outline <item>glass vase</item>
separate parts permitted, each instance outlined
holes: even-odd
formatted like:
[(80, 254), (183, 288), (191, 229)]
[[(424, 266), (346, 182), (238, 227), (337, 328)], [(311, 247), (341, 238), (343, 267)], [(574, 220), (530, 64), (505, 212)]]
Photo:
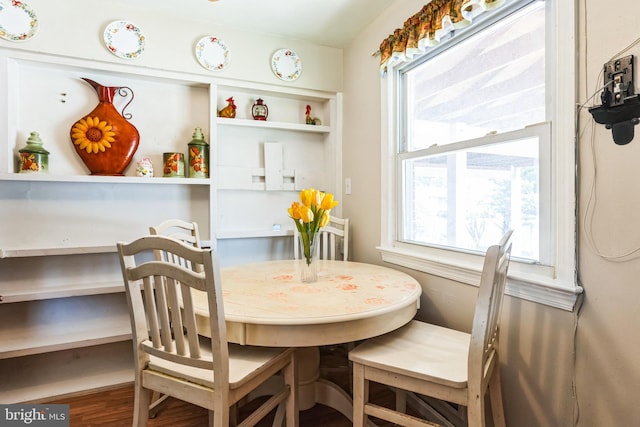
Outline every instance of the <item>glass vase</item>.
[[(318, 277), (318, 257), (317, 248), (319, 239), (317, 233), (312, 235), (310, 241), (306, 244), (302, 235), (299, 235), (299, 239), (301, 251), (300, 274), (301, 283), (312, 283), (317, 281)], [(308, 244), (308, 248), (304, 246)]]

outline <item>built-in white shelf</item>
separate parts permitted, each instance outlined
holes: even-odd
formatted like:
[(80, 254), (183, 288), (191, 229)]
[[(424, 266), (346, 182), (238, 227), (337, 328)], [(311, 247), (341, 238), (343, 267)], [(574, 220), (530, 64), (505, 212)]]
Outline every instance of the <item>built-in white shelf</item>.
[[(71, 298), (44, 300), (10, 304), (3, 304), (0, 320), (6, 327), (0, 330), (0, 359), (6, 359), (123, 341), (131, 340), (131, 327), (125, 295), (114, 295), (101, 296), (97, 295)], [(22, 314), (26, 303), (28, 307), (39, 310), (28, 317), (19, 325), (11, 321)], [(66, 312), (73, 312), (75, 317), (66, 316)]]
[(253, 238), (278, 237), (293, 236), (293, 229), (285, 228), (280, 230), (265, 229), (257, 230), (248, 229), (226, 230), (219, 230), (216, 235), (216, 239), (230, 239)]
[(116, 247), (115, 244), (113, 245), (81, 246), (82, 247), (61, 247), (39, 248), (0, 248), (0, 258), (30, 257), (39, 256), (67, 255), (101, 253), (107, 253), (116, 252)]
[(33, 337), (4, 337), (3, 349), (0, 353), (0, 359), (4, 359), (71, 349), (130, 340), (131, 338), (131, 326), (128, 318), (124, 318), (124, 321), (116, 321), (112, 322), (108, 330), (96, 328), (104, 327), (98, 322), (82, 322), (85, 324), (76, 330), (69, 329), (54, 335), (49, 335), (45, 337), (40, 337), (36, 345), (32, 345)]
[(75, 349), (2, 360), (0, 367), (0, 401), (5, 404), (49, 401), (79, 394), (85, 394), (89, 391), (103, 389), (132, 383), (134, 379), (132, 345), (129, 340), (116, 343), (79, 348)]
[(288, 130), (300, 132), (317, 133), (328, 134), (331, 130), (330, 126), (318, 125), (310, 125), (298, 123), (277, 122), (267, 121), (232, 118), (224, 118), (220, 117), (216, 119), (217, 121), (218, 125), (231, 126), (239, 126), (272, 129)]
[(86, 283), (74, 283), (61, 286), (44, 287), (36, 286), (30, 288), (22, 283), (13, 283), (3, 284), (0, 288), (0, 304), (4, 304), (21, 302), (80, 296), (95, 295), (124, 292), (124, 286), (122, 282)]
[(205, 178), (189, 178), (157, 177), (150, 177), (112, 176), (84, 175), (62, 175), (46, 173), (0, 173), (0, 180), (19, 181), (48, 182), (63, 182), (86, 183), (140, 184), (149, 185), (210, 185), (212, 180)]

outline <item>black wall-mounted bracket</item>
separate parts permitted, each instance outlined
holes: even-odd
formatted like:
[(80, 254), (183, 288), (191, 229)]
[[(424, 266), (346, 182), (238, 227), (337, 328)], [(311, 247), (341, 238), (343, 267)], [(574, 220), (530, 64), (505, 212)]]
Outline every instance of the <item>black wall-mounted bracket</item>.
[(626, 145), (634, 138), (634, 126), (640, 123), (640, 95), (634, 95), (633, 54), (604, 64), (604, 87), (601, 96), (602, 106), (588, 108), (597, 124), (604, 124), (607, 129), (611, 129), (614, 141), (617, 145)]
[(623, 104), (608, 108), (603, 106), (589, 108), (589, 111), (592, 115), (595, 121), (600, 124), (604, 124), (607, 129), (611, 129), (614, 141), (618, 145), (625, 145), (632, 141), (634, 136), (634, 126), (640, 122), (640, 95), (636, 95), (625, 99)]

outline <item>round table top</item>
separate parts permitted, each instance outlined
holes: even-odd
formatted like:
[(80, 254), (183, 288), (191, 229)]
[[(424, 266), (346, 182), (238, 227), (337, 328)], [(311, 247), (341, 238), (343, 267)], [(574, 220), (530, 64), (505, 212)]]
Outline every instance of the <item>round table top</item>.
[(410, 276), (399, 271), (377, 265), (340, 261), (319, 261), (318, 270), (318, 281), (313, 283), (302, 283), (297, 269), (302, 261), (283, 260), (236, 266), (223, 269), (221, 273), (225, 312), (225, 318), (229, 321), (237, 321), (266, 324), (327, 323), (374, 316), (393, 310), (398, 306), (414, 304), (421, 292), (418, 282)]
[[(353, 262), (320, 260), (318, 266), (318, 281), (313, 283), (301, 283), (299, 267), (303, 261), (283, 260), (241, 265), (222, 269), (221, 274), (225, 316), (229, 341), (245, 344), (278, 346), (282, 345), (295, 346), (331, 344), (359, 340), (386, 333), (403, 325), (413, 318), (417, 310), (421, 288), (415, 279), (400, 271), (376, 265)], [(202, 308), (206, 313), (206, 301), (195, 299), (196, 310)]]

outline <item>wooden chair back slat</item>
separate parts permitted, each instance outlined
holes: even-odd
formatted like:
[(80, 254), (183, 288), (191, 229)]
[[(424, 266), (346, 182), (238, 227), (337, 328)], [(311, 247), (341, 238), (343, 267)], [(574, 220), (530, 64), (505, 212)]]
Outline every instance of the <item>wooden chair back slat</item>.
[(182, 313), (183, 327), (187, 332), (185, 335), (188, 342), (189, 353), (191, 357), (196, 358), (201, 357), (200, 344), (198, 339), (198, 335), (196, 319), (192, 297), (191, 289), (183, 286), (181, 289), (181, 296), (184, 303), (183, 304), (184, 308)]
[[(339, 253), (342, 252), (342, 260), (348, 260), (349, 236), (349, 220), (331, 216), (329, 223), (325, 227), (321, 228), (318, 234), (319, 243), (316, 250), (316, 254), (320, 259), (335, 260), (339, 257)], [(300, 259), (302, 255), (302, 251), (300, 247), (299, 238), (299, 233), (294, 226), (294, 259)]]
[[(186, 355), (183, 333), (183, 325), (180, 305), (180, 300), (178, 297), (177, 288), (181, 286), (179, 282), (176, 282), (172, 277), (165, 278), (167, 295), (167, 304), (162, 307), (162, 315), (171, 318), (171, 338), (176, 346), (176, 351), (181, 355)], [(171, 263), (176, 265), (184, 268), (184, 266), (177, 263)]]
[(153, 343), (154, 347), (160, 348), (163, 344), (163, 342), (167, 342), (171, 341), (161, 337), (161, 331), (165, 331), (165, 333), (170, 334), (168, 320), (161, 327), (158, 313), (158, 309), (156, 305), (156, 298), (160, 299), (164, 294), (163, 287), (160, 290), (162, 296), (159, 296), (155, 291), (152, 277), (145, 277), (143, 280), (143, 285), (142, 292), (146, 308), (145, 313), (148, 321), (150, 338)]

